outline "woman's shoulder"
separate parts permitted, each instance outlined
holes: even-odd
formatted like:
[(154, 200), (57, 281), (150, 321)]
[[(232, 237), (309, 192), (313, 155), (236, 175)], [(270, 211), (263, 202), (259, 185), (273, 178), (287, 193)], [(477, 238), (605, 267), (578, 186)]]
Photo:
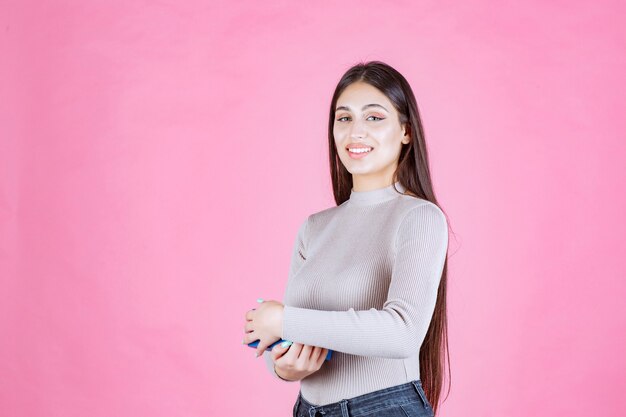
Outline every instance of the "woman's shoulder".
[(333, 206), (319, 210), (309, 214), (308, 219), (309, 221), (318, 222), (328, 219), (332, 218), (340, 212), (343, 205)]
[(401, 219), (408, 220), (411, 218), (418, 220), (422, 218), (431, 216), (440, 217), (445, 220), (445, 215), (442, 209), (436, 204), (428, 200), (413, 195), (403, 194), (400, 199), (398, 214)]
[(436, 204), (430, 201), (420, 197), (412, 193), (413, 192), (406, 191), (404, 194), (400, 195), (400, 200), (405, 207), (412, 208), (421, 206), (426, 205), (430, 205), (439, 208)]

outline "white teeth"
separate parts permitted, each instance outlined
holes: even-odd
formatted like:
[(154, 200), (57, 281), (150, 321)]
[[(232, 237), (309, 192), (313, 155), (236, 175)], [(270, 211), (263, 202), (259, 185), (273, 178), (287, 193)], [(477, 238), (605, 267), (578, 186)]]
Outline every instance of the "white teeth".
[(372, 148), (352, 148), (351, 147), (350, 152), (355, 153), (364, 153), (368, 152), (372, 150)]

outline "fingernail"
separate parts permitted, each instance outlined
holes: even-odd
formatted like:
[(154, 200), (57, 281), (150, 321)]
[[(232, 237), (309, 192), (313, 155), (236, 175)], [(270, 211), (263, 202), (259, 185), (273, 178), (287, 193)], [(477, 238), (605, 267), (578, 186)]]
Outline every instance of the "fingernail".
[(259, 303), (261, 303), (265, 301), (261, 298), (258, 298), (257, 301)]
[(242, 339), (242, 344), (246, 344), (245, 339)]
[(285, 341), (281, 343), (281, 347), (287, 347), (292, 345), (294, 343), (291, 341)]
[(258, 355), (258, 351), (255, 352), (255, 357), (257, 357), (258, 359), (259, 353)]

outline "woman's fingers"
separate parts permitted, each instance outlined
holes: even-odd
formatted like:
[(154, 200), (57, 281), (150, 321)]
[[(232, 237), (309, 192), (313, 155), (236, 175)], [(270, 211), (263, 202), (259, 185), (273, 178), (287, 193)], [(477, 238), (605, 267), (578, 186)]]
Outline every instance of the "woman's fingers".
[(320, 354), (317, 360), (317, 364), (320, 368), (323, 363), (324, 363), (325, 359), (328, 354), (328, 350), (327, 348), (323, 348), (322, 350), (321, 348)]
[(283, 347), (281, 343), (273, 347), (271, 350), (272, 357), (274, 361), (286, 354), (291, 348), (291, 345)]
[(264, 338), (260, 338), (258, 344), (256, 348), (256, 355), (257, 357), (262, 356), (265, 351), (270, 345), (276, 341), (277, 340), (266, 339)]
[(311, 353), (310, 360), (311, 362), (316, 363), (318, 358), (319, 358), (319, 355), (322, 348), (315, 346), (312, 351)]
[(306, 364), (310, 359), (312, 348), (312, 346), (308, 345), (304, 345), (299, 355), (298, 356), (298, 362), (303, 363), (301, 364)]
[(311, 355), (311, 362), (315, 365), (315, 369), (319, 369), (319, 366), (320, 358), (322, 354), (324, 349), (320, 347), (315, 347), (315, 348)]
[(300, 354), (304, 346), (303, 344), (297, 343), (294, 342), (283, 355), (277, 358), (281, 365), (291, 364), (291, 366), (294, 366), (298, 360)]
[(292, 362), (292, 363), (296, 363), (295, 362), (299, 356), (301, 351), (302, 351), (304, 345), (297, 343), (294, 342), (290, 347), (286, 354), (283, 356)]
[(325, 359), (328, 353), (328, 349), (315, 346), (299, 344), (294, 342), (285, 353), (278, 350), (273, 356), (275, 361), (279, 360), (282, 362), (288, 362), (293, 364), (302, 370), (309, 368), (311, 364), (315, 364), (319, 370), (319, 368)]

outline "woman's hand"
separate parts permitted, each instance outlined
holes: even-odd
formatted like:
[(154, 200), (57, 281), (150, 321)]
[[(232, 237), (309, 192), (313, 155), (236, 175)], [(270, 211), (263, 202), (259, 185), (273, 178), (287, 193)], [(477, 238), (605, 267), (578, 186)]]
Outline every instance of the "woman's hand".
[(244, 327), (245, 335), (243, 341), (246, 344), (259, 340), (257, 347), (257, 357), (262, 355), (265, 350), (272, 344), (281, 339), (282, 333), (282, 322), (284, 305), (277, 301), (272, 300), (266, 301), (259, 299), (261, 303), (256, 309), (249, 310), (245, 315), (246, 322)]
[(281, 378), (292, 381), (300, 380), (318, 371), (323, 364), (328, 353), (328, 349), (314, 346), (293, 343), (290, 347), (282, 347), (280, 343), (271, 349), (271, 356), (275, 366), (275, 371)]

